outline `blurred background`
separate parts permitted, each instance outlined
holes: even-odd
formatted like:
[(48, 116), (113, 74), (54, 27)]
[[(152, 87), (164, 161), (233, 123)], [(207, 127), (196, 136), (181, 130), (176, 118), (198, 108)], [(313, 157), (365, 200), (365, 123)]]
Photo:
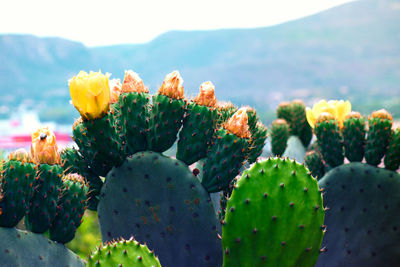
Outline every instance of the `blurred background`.
[[(343, 99), (351, 101), (354, 109), (366, 115), (377, 109), (384, 108), (391, 112), (396, 120), (400, 120), (400, 0), (365, 0), (355, 1), (339, 0), (265, 1), (248, 0), (192, 1), (173, 0), (167, 1), (128, 1), (116, 0), (112, 2), (92, 1), (17, 0), (0, 2), (0, 156), (13, 149), (30, 146), (30, 133), (40, 125), (47, 125), (55, 131), (59, 146), (71, 145), (72, 122), (79, 116), (70, 102), (68, 80), (80, 71), (101, 70), (112, 74), (111, 78), (123, 78), (125, 69), (132, 69), (139, 74), (152, 93), (156, 92), (166, 74), (174, 70), (180, 70), (187, 96), (195, 96), (201, 83), (210, 79), (216, 87), (216, 95), (219, 100), (229, 100), (238, 105), (249, 105), (256, 108), (265, 125), (269, 125), (275, 117), (275, 109), (280, 102), (300, 98), (309, 106), (321, 99)], [(71, 247), (79, 253), (87, 254), (89, 248), (100, 241), (96, 221), (96, 214), (85, 221)]]

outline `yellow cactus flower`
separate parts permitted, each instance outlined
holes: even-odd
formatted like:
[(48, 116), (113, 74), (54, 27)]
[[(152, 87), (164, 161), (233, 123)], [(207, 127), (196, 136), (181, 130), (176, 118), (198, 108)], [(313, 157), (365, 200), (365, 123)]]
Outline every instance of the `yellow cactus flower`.
[(72, 78), (69, 82), (70, 93), (72, 100), (73, 104), (85, 120), (90, 120), (100, 118), (104, 116), (109, 110), (110, 96), (109, 79), (107, 74), (105, 75), (100, 72), (90, 72), (89, 74), (83, 71), (81, 71), (78, 75)]
[(178, 71), (174, 71), (166, 75), (166, 76), (158, 92), (160, 95), (164, 95), (174, 99), (183, 99), (184, 97), (183, 79), (181, 77)]
[(38, 164), (42, 163), (51, 165), (60, 163), (60, 156), (58, 152), (58, 146), (57, 148), (56, 138), (53, 132), (47, 127), (41, 127), (32, 133), (31, 137), (32, 141), (31, 148), (31, 153), (33, 161)]
[(120, 79), (113, 79), (109, 81), (110, 91), (110, 103), (112, 104), (118, 102), (119, 96), (121, 93), (122, 92)]
[(149, 92), (148, 88), (144, 86), (142, 79), (140, 78), (138, 74), (131, 70), (127, 70), (129, 71), (125, 71), (125, 75), (122, 86), (122, 93), (134, 92), (141, 93), (149, 93)]
[(312, 109), (307, 106), (306, 111), (307, 120), (310, 126), (314, 128), (317, 119), (321, 113), (326, 112), (332, 114), (333, 118), (337, 120), (341, 129), (343, 126), (343, 122), (348, 114), (351, 112), (351, 102), (347, 101), (340, 100), (340, 101), (335, 100), (329, 101), (322, 100), (314, 105)]
[(200, 91), (198, 95), (198, 96), (195, 97), (194, 102), (195, 102), (199, 105), (211, 107), (215, 107), (217, 100), (215, 94), (215, 88), (212, 82), (208, 81), (203, 83), (202, 83), (200, 87)]
[(245, 108), (241, 108), (233, 114), (223, 126), (227, 131), (241, 138), (250, 138), (251, 136), (249, 129), (248, 122), (247, 108), (243, 107)]
[(235, 107), (231, 102), (219, 101), (216, 103), (216, 107), (220, 110), (227, 110), (231, 108), (235, 108)]

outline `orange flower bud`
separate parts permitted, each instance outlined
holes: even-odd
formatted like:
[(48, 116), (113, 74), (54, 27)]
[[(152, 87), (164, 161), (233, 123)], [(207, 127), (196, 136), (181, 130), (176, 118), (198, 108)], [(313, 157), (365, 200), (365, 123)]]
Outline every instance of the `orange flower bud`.
[(199, 105), (211, 107), (213, 107), (216, 105), (217, 101), (215, 94), (215, 88), (213, 84), (209, 81), (202, 83), (200, 87), (200, 91), (198, 95), (198, 96), (195, 97), (194, 102), (195, 102)]
[(32, 140), (31, 149), (31, 154), (34, 162), (38, 164), (40, 163), (51, 164), (59, 164), (60, 158), (56, 141), (56, 138), (53, 132), (48, 129), (48, 127), (42, 127), (37, 130), (31, 135)]
[(318, 123), (331, 120), (335, 120), (335, 118), (331, 113), (327, 112), (322, 112), (322, 114), (321, 112), (317, 118), (316, 123)]
[(248, 117), (247, 113), (246, 108), (241, 108), (233, 114), (223, 126), (229, 132), (241, 138), (250, 138), (250, 133), (248, 123)]
[(167, 96), (174, 99), (183, 99), (184, 97), (183, 79), (181, 77), (178, 71), (174, 71), (166, 75), (166, 76), (158, 92), (159, 94)]
[(378, 118), (390, 120), (393, 120), (393, 118), (391, 114), (384, 109), (380, 109), (382, 110), (374, 111), (371, 115), (371, 117), (374, 118)]
[(126, 72), (125, 70), (125, 75), (124, 80), (122, 86), (122, 93), (134, 92), (141, 93), (149, 93), (149, 92), (148, 88), (144, 86), (142, 79), (140, 78), (138, 74), (131, 70), (127, 70)]
[(361, 118), (361, 114), (360, 113), (355, 111), (352, 111), (348, 114), (347, 114), (345, 118), (347, 119), (352, 118)]

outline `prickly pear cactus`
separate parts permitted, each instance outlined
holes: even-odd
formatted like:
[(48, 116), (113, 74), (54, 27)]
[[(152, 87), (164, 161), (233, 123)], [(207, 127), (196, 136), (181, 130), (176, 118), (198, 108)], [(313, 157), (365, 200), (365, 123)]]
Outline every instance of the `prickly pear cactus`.
[(327, 232), (324, 239), (323, 245), (328, 251), (322, 254), (318, 260), (317, 267), (350, 266), (400, 266), (400, 232), (398, 224), (400, 220), (400, 175), (395, 172), (360, 163), (355, 162), (337, 167), (329, 172), (319, 181), (319, 185), (324, 191), (324, 203), (329, 209), (326, 214), (325, 224), (327, 225)]
[(128, 240), (115, 241), (107, 243), (98, 247), (98, 249), (92, 253), (89, 257), (87, 267), (96, 266), (120, 266), (143, 267), (161, 267), (160, 263), (158, 259), (154, 254), (155, 253), (149, 250), (146, 245), (142, 245), (138, 242), (132, 238)]
[[(105, 176), (105, 182), (99, 196), (98, 212), (103, 241), (107, 242), (122, 237), (128, 239), (133, 235), (139, 241), (158, 251), (161, 263), (167, 266), (220, 266), (222, 262), (222, 246), (219, 238), (220, 226), (209, 193), (224, 190), (239, 173), (246, 161), (254, 162), (261, 153), (267, 134), (266, 128), (260, 123), (255, 110), (248, 107), (238, 109), (232, 105), (218, 103), (214, 93), (214, 87), (211, 82), (206, 82), (201, 85), (199, 95), (190, 101), (185, 98), (183, 90), (182, 79), (177, 71), (168, 74), (157, 93), (151, 97), (138, 75), (128, 70), (125, 76), (118, 102), (113, 96), (114, 102), (110, 107), (101, 103), (88, 109), (80, 97), (92, 88), (87, 80), (78, 76), (72, 80), (83, 80), (70, 87), (73, 102), (83, 117), (74, 126), (74, 137), (79, 147), (79, 151), (90, 170), (102, 170), (96, 174)], [(177, 141), (177, 160), (160, 154), (170, 148)], [(201, 162), (201, 168), (190, 171), (188, 165), (197, 162)], [(116, 153), (114, 147), (127, 147), (126, 154)], [(124, 158), (122, 165), (114, 158)], [(68, 165), (78, 164), (73, 160), (68, 160)], [(105, 86), (97, 89), (106, 91), (110, 89)], [(111, 141), (110, 149), (106, 149)]]
[(84, 266), (84, 262), (76, 255), (61, 244), (48, 240), (44, 235), (18, 230), (14, 228), (4, 228), (0, 227), (0, 233), (1, 237), (0, 242), (1, 253), (0, 254), (0, 261), (2, 266), (39, 266), (48, 267), (59, 266), (82, 267)]
[[(385, 109), (372, 113), (368, 121), (368, 131), (363, 117), (357, 112), (351, 112), (347, 109), (349, 113), (335, 116), (330, 113), (322, 112), (315, 120), (314, 128), (322, 154), (316, 152), (307, 154), (306, 161), (313, 175), (321, 176), (322, 172), (327, 172), (319, 181), (319, 186), (324, 190), (324, 203), (328, 209), (325, 219), (327, 227), (327, 233), (324, 238), (323, 245), (327, 251), (320, 257), (316, 266), (400, 266), (399, 250), (400, 236), (396, 223), (399, 219), (400, 209), (400, 177), (398, 173), (373, 166), (378, 165), (383, 166), (382, 159), (386, 152), (388, 159), (386, 163), (399, 161), (398, 155), (394, 154), (392, 149), (396, 142), (396, 130), (391, 130), (392, 122), (391, 116)], [(397, 170), (398, 165), (386, 164), (387, 169)], [(343, 159), (345, 155), (351, 163), (343, 165)], [(360, 163), (364, 158), (368, 164)]]
[(269, 158), (265, 161), (256, 163), (248, 170), (246, 170), (238, 181), (228, 202), (226, 214), (222, 230), (222, 240), (224, 252), (224, 261), (223, 266), (253, 267), (258, 266), (313, 266), (318, 258), (324, 230), (324, 211), (321, 194), (316, 180), (310, 175), (304, 166), (290, 160)]

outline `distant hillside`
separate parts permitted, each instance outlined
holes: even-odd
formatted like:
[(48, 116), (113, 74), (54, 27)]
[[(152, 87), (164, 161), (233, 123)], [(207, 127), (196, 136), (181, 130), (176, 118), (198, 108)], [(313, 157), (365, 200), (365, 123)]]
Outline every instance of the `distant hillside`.
[(0, 35), (0, 95), (3, 99), (2, 103), (17, 104), (22, 100), (21, 96), (30, 98), (32, 104), (42, 100), (43, 106), (66, 104), (69, 98), (66, 80), (81, 69), (99, 69), (113, 73), (113, 77), (123, 78), (124, 69), (133, 69), (138, 72), (153, 93), (161, 83), (165, 75), (175, 69), (180, 70), (185, 81), (184, 85), (189, 94), (195, 94), (200, 83), (209, 79), (215, 84), (218, 98), (234, 99), (235, 102), (251, 103), (257, 107), (273, 110), (279, 101), (297, 98), (305, 98), (309, 103), (319, 97), (332, 98), (347, 98), (353, 100), (356, 108), (363, 110), (370, 110), (383, 105), (400, 117), (400, 1), (378, 0), (366, 0), (349, 3), (306, 18), (266, 28), (207, 31), (176, 31), (165, 33), (147, 44), (87, 48), (80, 44), (56, 38), (37, 38), (32, 36)]

